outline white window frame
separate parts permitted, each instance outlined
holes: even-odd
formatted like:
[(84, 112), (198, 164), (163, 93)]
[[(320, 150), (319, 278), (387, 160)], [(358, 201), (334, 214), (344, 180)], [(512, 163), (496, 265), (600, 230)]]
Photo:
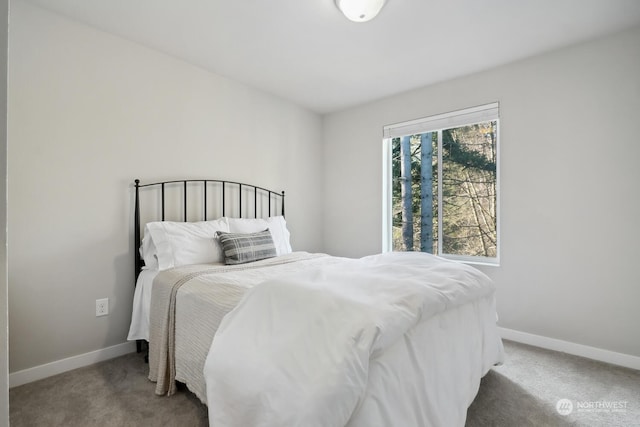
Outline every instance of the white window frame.
[[(499, 102), (478, 106), (385, 126), (383, 130), (383, 158), (382, 173), (383, 179), (382, 188), (383, 192), (382, 215), (382, 252), (392, 252), (392, 219), (391, 215), (392, 199), (392, 168), (391, 164), (392, 156), (391, 141), (395, 137), (420, 134), (430, 132), (438, 132), (438, 176), (442, 177), (442, 130), (489, 121), (498, 121), (496, 156), (496, 206), (497, 210), (496, 227), (496, 236), (497, 240), (496, 257), (468, 256), (442, 253), (442, 232), (438, 236), (438, 255), (445, 258), (472, 264), (499, 266), (500, 262), (501, 239), (500, 222), (501, 213), (500, 200), (500, 137)], [(442, 179), (438, 179), (438, 223), (442, 225)]]

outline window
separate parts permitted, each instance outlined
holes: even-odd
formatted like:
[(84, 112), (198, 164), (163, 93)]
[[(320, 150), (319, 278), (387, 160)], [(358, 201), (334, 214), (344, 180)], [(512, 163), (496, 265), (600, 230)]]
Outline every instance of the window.
[(384, 221), (384, 234), (383, 251), (423, 251), (462, 261), (499, 264), (499, 230), (498, 191), (499, 187), (498, 138), (499, 132), (498, 103), (480, 106), (384, 127), (384, 153), (385, 199), (383, 215)]

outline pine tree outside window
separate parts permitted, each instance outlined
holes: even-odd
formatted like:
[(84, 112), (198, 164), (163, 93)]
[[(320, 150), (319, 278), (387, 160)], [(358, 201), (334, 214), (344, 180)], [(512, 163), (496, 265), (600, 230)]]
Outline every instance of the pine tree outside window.
[(495, 103), (388, 126), (384, 127), (384, 184), (385, 200), (383, 214), (383, 251), (422, 251), (461, 261), (498, 265), (499, 261), (499, 164), (498, 160), (499, 106)]

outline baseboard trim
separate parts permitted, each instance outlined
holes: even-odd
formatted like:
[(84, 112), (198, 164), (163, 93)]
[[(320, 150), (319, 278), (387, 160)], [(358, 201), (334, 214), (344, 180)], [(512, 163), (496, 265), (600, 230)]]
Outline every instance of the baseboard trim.
[(640, 370), (640, 357), (625, 354), (588, 346), (519, 331), (505, 328), (499, 327), (499, 331), (502, 338), (517, 342), (547, 349), (566, 353), (633, 369)]
[(75, 369), (117, 357), (134, 352), (136, 348), (135, 342), (127, 342), (120, 344), (87, 353), (71, 357), (19, 371), (9, 374), (9, 388), (18, 386), (42, 379)]

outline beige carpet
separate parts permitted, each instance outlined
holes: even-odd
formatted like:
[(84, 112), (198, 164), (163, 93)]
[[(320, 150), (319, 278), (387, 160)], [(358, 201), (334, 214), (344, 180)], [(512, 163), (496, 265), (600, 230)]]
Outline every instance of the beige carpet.
[[(623, 368), (569, 355), (511, 342), (504, 341), (507, 358), (503, 365), (492, 369), (482, 380), (479, 393), (468, 411), (467, 426), (590, 426), (625, 427), (640, 426), (640, 371)], [(557, 409), (558, 400), (567, 399), (573, 408), (569, 414), (561, 415)]]
[[(507, 360), (504, 365), (493, 369), (483, 380), (478, 395), (468, 411), (467, 426), (640, 426), (640, 372), (591, 361), (586, 359), (505, 341)], [(146, 379), (147, 366), (139, 354), (131, 354), (15, 388), (10, 390), (10, 422), (12, 427), (67, 426), (202, 426), (208, 425), (206, 407), (186, 389), (171, 398), (154, 396), (154, 385)], [(562, 415), (555, 409), (559, 399), (568, 399), (574, 407), (570, 414)]]

